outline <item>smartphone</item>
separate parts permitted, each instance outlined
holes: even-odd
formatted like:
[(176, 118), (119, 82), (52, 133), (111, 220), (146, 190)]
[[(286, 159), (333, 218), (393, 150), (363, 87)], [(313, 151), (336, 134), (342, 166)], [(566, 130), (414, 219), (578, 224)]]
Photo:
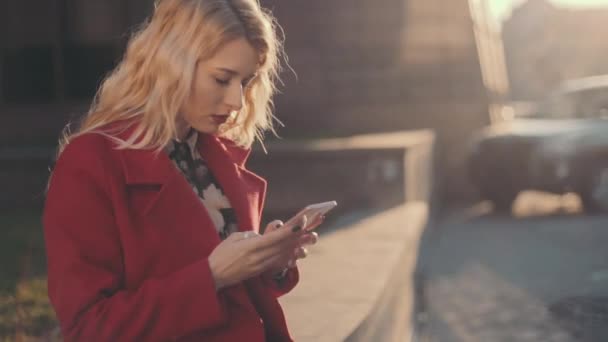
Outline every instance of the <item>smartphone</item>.
[(324, 215), (331, 210), (337, 206), (337, 201), (328, 201), (319, 203), (311, 204), (307, 206), (302, 209), (285, 223), (285, 226), (294, 227), (298, 224), (299, 219), (305, 214), (307, 218), (307, 222), (311, 222), (315, 220), (319, 215)]

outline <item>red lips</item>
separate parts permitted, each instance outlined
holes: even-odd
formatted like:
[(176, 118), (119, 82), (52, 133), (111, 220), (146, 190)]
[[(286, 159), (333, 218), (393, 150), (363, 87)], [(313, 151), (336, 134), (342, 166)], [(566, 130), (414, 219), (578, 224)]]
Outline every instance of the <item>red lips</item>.
[(229, 116), (230, 115), (211, 115), (212, 118), (216, 124), (220, 125), (224, 123), (228, 120)]

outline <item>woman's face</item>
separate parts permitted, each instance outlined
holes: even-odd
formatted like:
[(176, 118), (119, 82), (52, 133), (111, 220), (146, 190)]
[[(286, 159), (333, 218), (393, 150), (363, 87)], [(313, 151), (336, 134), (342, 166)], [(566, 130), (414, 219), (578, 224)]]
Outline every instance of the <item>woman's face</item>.
[(240, 110), (243, 106), (245, 89), (255, 76), (258, 66), (258, 54), (245, 38), (239, 38), (225, 44), (212, 58), (198, 63), (190, 97), (186, 101), (177, 120), (178, 136), (183, 138), (191, 126), (199, 132), (211, 134), (216, 133), (221, 125), (227, 120), (232, 113)]

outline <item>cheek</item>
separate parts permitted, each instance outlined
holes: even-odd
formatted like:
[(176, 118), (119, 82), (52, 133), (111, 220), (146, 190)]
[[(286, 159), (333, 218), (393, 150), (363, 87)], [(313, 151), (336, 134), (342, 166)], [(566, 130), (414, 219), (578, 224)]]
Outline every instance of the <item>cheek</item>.
[(212, 106), (216, 105), (222, 101), (222, 88), (215, 84), (214, 85), (214, 81), (210, 81), (206, 82), (199, 82), (193, 90), (193, 102), (196, 103), (199, 108), (202, 106)]

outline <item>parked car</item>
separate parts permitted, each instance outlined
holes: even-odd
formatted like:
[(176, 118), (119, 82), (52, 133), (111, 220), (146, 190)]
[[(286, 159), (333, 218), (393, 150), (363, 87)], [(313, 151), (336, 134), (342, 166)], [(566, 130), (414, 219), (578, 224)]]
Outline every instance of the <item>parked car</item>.
[(468, 168), (471, 179), (483, 198), (492, 201), (497, 210), (510, 210), (513, 202), (522, 190), (540, 190), (559, 194), (573, 192), (579, 194), (585, 209), (591, 212), (608, 212), (608, 76), (597, 76), (566, 82), (541, 103), (537, 107), (533, 114), (489, 126), (476, 134), (471, 142)]

